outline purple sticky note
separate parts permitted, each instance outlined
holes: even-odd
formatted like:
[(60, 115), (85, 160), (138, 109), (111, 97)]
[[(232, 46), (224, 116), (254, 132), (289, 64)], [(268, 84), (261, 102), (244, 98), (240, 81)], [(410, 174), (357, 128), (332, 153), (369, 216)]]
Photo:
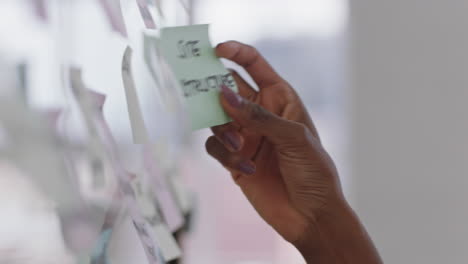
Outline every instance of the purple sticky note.
[(156, 29), (156, 25), (151, 14), (149, 9), (147, 0), (136, 0), (143, 20), (145, 24), (146, 28), (151, 29)]
[(30, 0), (32, 6), (33, 6), (35, 14), (37, 15), (37, 17), (43, 21), (47, 21), (48, 17), (47, 8), (47, 1), (45, 0)]

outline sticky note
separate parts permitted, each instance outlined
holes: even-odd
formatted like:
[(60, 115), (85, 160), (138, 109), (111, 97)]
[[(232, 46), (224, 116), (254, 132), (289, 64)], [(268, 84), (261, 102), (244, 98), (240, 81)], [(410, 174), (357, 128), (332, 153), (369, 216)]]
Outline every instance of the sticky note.
[(160, 250), (156, 242), (155, 234), (151, 230), (151, 228), (145, 219), (141, 218), (138, 207), (134, 199), (127, 200), (130, 213), (132, 217), (132, 221), (139, 238), (142, 245), (149, 264), (161, 264), (166, 263), (164, 258), (161, 255)]
[(143, 20), (145, 24), (146, 28), (151, 29), (156, 29), (156, 25), (154, 21), (148, 6), (148, 1), (146, 0), (137, 0), (137, 4), (141, 14)]
[(162, 213), (170, 231), (174, 232), (180, 229), (184, 224), (184, 218), (182, 212), (177, 204), (177, 200), (176, 193), (173, 194), (174, 190), (168, 181), (169, 179), (159, 172), (158, 168), (156, 166), (156, 161), (157, 159), (152, 148), (153, 147), (145, 147), (143, 155), (145, 168), (152, 182), (152, 188), (154, 188), (155, 195), (158, 201)]
[(160, 17), (164, 17), (164, 12), (162, 10), (162, 0), (149, 0), (149, 1), (152, 5), (156, 6), (158, 13), (162, 16)]
[(132, 66), (131, 62), (132, 56), (132, 49), (129, 47), (127, 47), (124, 54), (122, 62), (122, 75), (123, 81), (127, 103), (129, 116), (131, 124), (134, 143), (137, 144), (147, 144), (149, 141), (149, 137), (147, 129), (144, 121), (142, 112), (140, 107), (140, 103), (138, 97), (132, 73)]
[(152, 196), (150, 190), (146, 187), (142, 186), (143, 182), (141, 181), (141, 177), (136, 177), (132, 182), (133, 189), (136, 195), (136, 200), (140, 211), (147, 224), (149, 224), (157, 242), (160, 251), (166, 262), (167, 261), (171, 261), (180, 257), (181, 255), (181, 250), (177, 243), (175, 239), (171, 234), (167, 226), (163, 221), (158, 209), (159, 209)]
[(219, 96), (222, 83), (237, 92), (237, 87), (232, 76), (216, 55), (209, 39), (209, 25), (192, 25), (194, 26), (173, 27), (161, 29), (161, 34), (159, 42), (159, 47), (166, 61), (171, 68), (179, 84), (180, 92), (185, 99), (186, 107), (190, 118), (192, 130), (200, 129), (223, 124), (229, 122), (230, 119), (222, 108), (219, 101)]
[(124, 37), (127, 39), (128, 35), (122, 12), (120, 1), (121, 0), (98, 0), (103, 9), (106, 14), (111, 25), (113, 30), (119, 33)]
[(92, 256), (91, 261), (90, 263), (93, 264), (97, 263), (104, 264), (108, 264), (109, 262), (107, 256), (107, 250), (112, 234), (112, 230), (113, 229), (110, 228), (106, 229), (101, 233), (99, 238), (91, 255)]
[(155, 63), (157, 62), (157, 58), (155, 54), (156, 50), (156, 41), (154, 37), (150, 36), (147, 34), (143, 33), (144, 57), (145, 64), (147, 65), (149, 71), (151, 76), (156, 83), (158, 87), (161, 85), (160, 80), (157, 69), (156, 70)]
[(46, 21), (48, 19), (47, 4), (45, 0), (30, 0), (30, 4), (31, 3), (38, 18), (42, 20), (42, 21)]
[(177, 95), (175, 92), (175, 96), (170, 93), (170, 85), (167, 84), (167, 76), (164, 71), (164, 66), (161, 62), (161, 58), (157, 53), (157, 39), (155, 35), (147, 31), (143, 31), (143, 38), (144, 61), (151, 76), (155, 83), (155, 86), (154, 86), (159, 94), (158, 98), (160, 103), (168, 108), (172, 108), (174, 100)]

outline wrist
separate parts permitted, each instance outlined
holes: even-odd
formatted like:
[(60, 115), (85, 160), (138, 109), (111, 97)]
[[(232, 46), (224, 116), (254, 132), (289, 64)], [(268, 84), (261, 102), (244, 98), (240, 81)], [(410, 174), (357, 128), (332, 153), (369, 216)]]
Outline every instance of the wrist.
[(367, 263), (372, 264), (382, 263), (376, 250), (357, 216), (347, 202), (343, 200), (330, 205), (319, 214), (317, 218), (312, 220), (303, 237), (294, 244), (308, 263), (320, 264), (325, 263)]
[(310, 219), (308, 227), (301, 238), (293, 244), (298, 250), (307, 262), (308, 263), (334, 263), (331, 258), (334, 254), (333, 249), (333, 245), (329, 244), (333, 241), (332, 237), (336, 237), (336, 233), (347, 229), (355, 216), (351, 208), (345, 200), (341, 201), (341, 200), (328, 206), (322, 210), (320, 212), (315, 218)]

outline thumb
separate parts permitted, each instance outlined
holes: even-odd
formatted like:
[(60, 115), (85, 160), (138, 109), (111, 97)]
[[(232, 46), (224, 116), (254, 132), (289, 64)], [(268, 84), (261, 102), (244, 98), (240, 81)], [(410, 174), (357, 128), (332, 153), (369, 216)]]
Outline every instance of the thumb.
[(269, 139), (272, 143), (277, 144), (292, 143), (307, 133), (307, 128), (302, 124), (284, 119), (270, 112), (261, 106), (257, 104), (245, 99), (223, 84), (222, 89), (221, 104), (228, 115), (232, 117), (241, 127), (264, 136)]

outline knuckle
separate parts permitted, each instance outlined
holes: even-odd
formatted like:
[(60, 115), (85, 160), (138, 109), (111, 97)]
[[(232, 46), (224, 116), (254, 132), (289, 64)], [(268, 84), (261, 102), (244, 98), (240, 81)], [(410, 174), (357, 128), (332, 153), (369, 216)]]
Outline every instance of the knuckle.
[(232, 172), (232, 176), (234, 183), (242, 189), (246, 188), (245, 187), (248, 183), (248, 177), (243, 176), (241, 173), (236, 172)]
[(255, 122), (264, 123), (268, 122), (271, 118), (271, 114), (265, 109), (259, 105), (258, 104), (250, 103), (248, 104), (246, 104), (246, 111), (248, 115), (249, 119), (255, 121)]
[(258, 50), (253, 46), (251, 45), (245, 44), (246, 49), (249, 53), (249, 55), (254, 55), (258, 54)]
[(292, 133), (293, 131), (294, 138), (296, 138), (300, 140), (301, 141), (307, 140), (310, 136), (310, 132), (309, 128), (305, 125), (301, 123), (296, 123), (294, 124)]
[(217, 135), (223, 132), (224, 128), (221, 126), (214, 126), (216, 127), (212, 127), (211, 129), (214, 134)]
[(224, 166), (229, 167), (227, 168), (234, 169), (236, 166), (237, 160), (235, 156), (231, 154), (227, 154), (229, 155), (226, 155), (224, 160), (223, 162)]
[(256, 63), (258, 60), (260, 56), (260, 54), (256, 48), (252, 46), (248, 45), (246, 45), (247, 54), (249, 59), (245, 64), (244, 67), (248, 68), (250, 66)]

